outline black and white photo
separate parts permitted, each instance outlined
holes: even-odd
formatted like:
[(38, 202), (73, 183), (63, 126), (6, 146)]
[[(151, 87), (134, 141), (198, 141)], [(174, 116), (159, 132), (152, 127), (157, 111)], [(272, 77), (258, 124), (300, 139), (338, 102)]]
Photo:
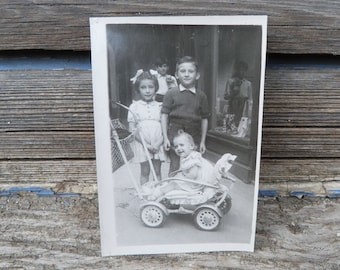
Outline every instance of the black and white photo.
[(266, 55), (267, 16), (161, 16), (156, 17), (115, 17), (90, 19), (97, 174), (102, 254), (106, 256), (115, 255), (221, 251), (254, 251), (260, 163), (264, 80)]

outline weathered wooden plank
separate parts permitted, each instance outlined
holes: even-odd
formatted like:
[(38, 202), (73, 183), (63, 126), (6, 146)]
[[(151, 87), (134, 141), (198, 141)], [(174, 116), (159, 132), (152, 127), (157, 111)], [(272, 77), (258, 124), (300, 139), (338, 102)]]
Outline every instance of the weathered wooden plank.
[[(88, 159), (86, 160), (14, 160), (4, 161), (0, 163), (0, 181), (3, 189), (5, 184), (9, 187), (18, 185), (25, 186), (29, 185), (42, 186), (50, 188), (60, 188), (56, 192), (60, 191), (65, 192), (70, 191), (68, 185), (70, 183), (87, 184), (90, 186), (95, 185), (97, 181), (96, 174), (96, 167), (95, 160)], [(92, 193), (97, 190), (93, 188)]]
[(65, 0), (52, 3), (48, 1), (30, 1), (18, 0), (14, 1), (6, 0), (1, 2), (0, 7), (1, 28), (0, 33), (1, 41), (0, 50), (37, 49), (60, 50), (90, 50), (88, 17), (151, 15), (245, 15), (253, 14), (258, 15), (269, 14), (268, 43), (268, 51), (278, 53), (290, 53), (339, 54), (339, 18), (340, 1), (297, 1), (290, 0), (279, 3), (273, 0), (251, 1), (200, 1), (188, 0), (165, 2), (167, 1), (95, 1), (91, 0), (79, 2), (72, 0)]
[(0, 255), (0, 268), (5, 269), (112, 269), (222, 269), (278, 269), (338, 269), (340, 248), (339, 244), (340, 218), (338, 214), (340, 210), (340, 203), (338, 199), (304, 199), (284, 198), (260, 200), (258, 206), (258, 214), (254, 253), (234, 252), (222, 252), (144, 256), (134, 256), (100, 257), (98, 209), (97, 198), (91, 196), (74, 198), (38, 197), (28, 194), (22, 194), (19, 198), (7, 197), (0, 197), (1, 214), (0, 225), (1, 230), (0, 239), (1, 250)]
[[(13, 187), (39, 187), (49, 189), (57, 193), (63, 193), (68, 192), (84, 194), (93, 194), (97, 192), (96, 171), (95, 160), (85, 159), (87, 160), (31, 160), (9, 160), (0, 162), (0, 190), (8, 190)], [(331, 196), (340, 190), (340, 163), (339, 159), (263, 159), (261, 160), (260, 183), (260, 190), (269, 190), (276, 191), (279, 196), (288, 196), (291, 192), (302, 191), (309, 192), (319, 196)]]
[(263, 131), (262, 156), (266, 158), (270, 157), (273, 158), (340, 158), (340, 128), (264, 128)]
[(295, 159), (292, 158), (288, 159), (261, 159), (260, 182), (260, 190), (271, 190), (277, 192), (278, 195), (285, 196), (292, 194), (292, 192), (301, 192), (311, 193), (312, 196), (338, 196), (340, 189), (340, 159)]
[(334, 68), (307, 68), (281, 67), (283, 68), (273, 69), (268, 68), (266, 74), (264, 108), (264, 126), (273, 127), (338, 127), (340, 122), (340, 87), (340, 69)]
[(13, 131), (28, 130), (93, 130), (93, 111), (91, 71), (81, 70), (28, 70), (24, 71), (4, 71), (0, 72), (0, 130)]
[[(33, 70), (29, 71), (0, 71), (0, 112), (2, 116), (0, 120), (0, 130), (14, 131), (23, 130), (42, 130), (46, 129), (63, 130), (86, 130), (93, 129), (93, 117), (91, 71), (81, 70), (58, 70), (52, 71)], [(264, 122), (264, 127), (338, 127), (340, 122), (340, 88), (340, 69), (332, 68), (323, 69), (309, 68), (297, 68), (285, 67), (283, 68), (268, 68), (265, 85)]]
[(81, 131), (65, 132), (46, 131), (44, 132), (10, 132), (0, 133), (0, 159), (77, 159), (81, 158), (92, 159), (95, 157), (94, 148), (94, 133), (92, 132)]
[[(94, 150), (94, 136), (93, 132), (52, 132), (12, 132), (0, 133), (0, 159), (23, 159), (27, 158), (34, 159), (51, 159), (58, 158), (71, 159), (88, 158), (93, 159), (95, 155)], [(296, 128), (263, 128), (262, 156), (264, 158), (340, 158), (340, 129)]]
[[(265, 80), (266, 86), (266, 90), (271, 90), (270, 92), (265, 94), (278, 95), (291, 95), (285, 91), (291, 91), (295, 90), (297, 96), (303, 95), (307, 93), (314, 96), (314, 90), (316, 94), (321, 94), (323, 90), (331, 91), (331, 94), (339, 94), (335, 90), (339, 88), (340, 74), (339, 67), (329, 67), (321, 66), (317, 67), (310, 66), (300, 67), (291, 65), (279, 67), (271, 66), (267, 67)], [(328, 92), (322, 93), (327, 96)]]
[(68, 193), (93, 194), (97, 192), (96, 165), (94, 160), (86, 160), (24, 160), (6, 161), (0, 162), (0, 190), (8, 190), (13, 187), (39, 187), (52, 190), (56, 193)]
[[(91, 71), (77, 70), (55, 70), (51, 71), (31, 70), (29, 71), (0, 71), (0, 94), (1, 128), (0, 139), (1, 167), (3, 188), (19, 185), (33, 184), (59, 190), (90, 193), (95, 192), (95, 172), (82, 174), (81, 170), (87, 171), (87, 165), (83, 165), (78, 159), (94, 162), (94, 140), (93, 136)], [(285, 67), (277, 69), (268, 68), (265, 93), (262, 163), (261, 188), (278, 190), (285, 195), (299, 188), (312, 191), (325, 189), (324, 185), (339, 181), (339, 145), (338, 140), (340, 116), (338, 107), (339, 99), (339, 69), (290, 68)], [(74, 165), (74, 172), (79, 172), (79, 178), (62, 167), (69, 162)], [(48, 166), (56, 172), (55, 178), (48, 171)], [(314, 183), (314, 188), (308, 183)], [(63, 188), (62, 183), (67, 183)]]
[(301, 182), (314, 182), (337, 181), (340, 179), (340, 159), (292, 159), (267, 159), (263, 158), (261, 161), (261, 183), (272, 183), (284, 181)]

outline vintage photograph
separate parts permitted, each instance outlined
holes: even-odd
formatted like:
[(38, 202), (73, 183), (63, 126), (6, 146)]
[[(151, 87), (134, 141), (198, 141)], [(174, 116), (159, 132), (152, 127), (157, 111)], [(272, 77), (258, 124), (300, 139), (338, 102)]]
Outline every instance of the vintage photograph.
[(103, 256), (138, 254), (154, 254), (188, 252), (229, 251), (254, 251), (260, 163), (263, 97), (265, 67), (267, 24), (267, 16), (160, 16), (156, 17), (115, 17), (90, 19), (95, 131), (99, 208), (102, 252)]

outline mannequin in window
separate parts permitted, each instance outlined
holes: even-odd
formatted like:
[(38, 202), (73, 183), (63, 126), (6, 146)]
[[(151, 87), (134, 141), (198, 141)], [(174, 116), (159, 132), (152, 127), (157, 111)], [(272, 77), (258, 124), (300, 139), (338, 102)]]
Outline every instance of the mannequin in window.
[(224, 98), (227, 102), (226, 108), (224, 110), (227, 115), (233, 119), (233, 123), (231, 125), (231, 129), (232, 135), (236, 135), (240, 132), (239, 128), (240, 122), (242, 117), (246, 118), (249, 126), (252, 112), (252, 105), (253, 101), (252, 96), (252, 86), (251, 82), (245, 79), (245, 74), (248, 69), (248, 63), (241, 61), (235, 62), (234, 70), (233, 74), (231, 78), (227, 80), (225, 89)]

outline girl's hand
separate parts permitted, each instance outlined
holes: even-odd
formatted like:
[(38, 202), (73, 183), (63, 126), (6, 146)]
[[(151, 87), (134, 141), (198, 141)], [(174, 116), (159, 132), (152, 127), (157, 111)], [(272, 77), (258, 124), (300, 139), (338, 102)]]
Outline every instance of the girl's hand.
[(171, 147), (171, 143), (170, 143), (169, 139), (164, 139), (164, 149), (167, 151), (169, 151)]
[(160, 146), (162, 145), (159, 144), (153, 144), (152, 147), (158, 152), (160, 150)]
[(203, 154), (205, 153), (206, 149), (206, 147), (204, 142), (202, 142), (201, 141), (200, 146), (199, 150), (200, 148), (200, 153)]
[(151, 146), (150, 151), (154, 154), (158, 153), (159, 151), (159, 149), (157, 147), (153, 146)]
[(153, 149), (153, 146), (149, 144), (146, 144), (146, 147), (151, 153)]
[(147, 148), (150, 153), (154, 154), (158, 152), (160, 150), (158, 149), (152, 145), (147, 145)]

